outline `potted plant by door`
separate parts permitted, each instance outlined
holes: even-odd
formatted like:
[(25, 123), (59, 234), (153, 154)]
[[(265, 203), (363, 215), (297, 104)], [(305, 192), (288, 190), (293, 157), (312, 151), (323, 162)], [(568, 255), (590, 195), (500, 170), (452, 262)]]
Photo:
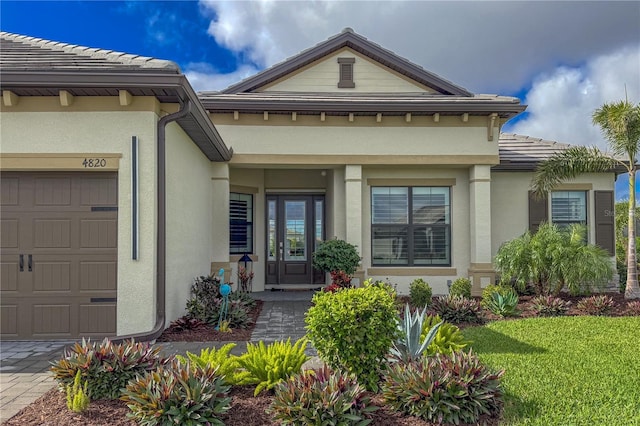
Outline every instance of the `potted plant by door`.
[(337, 239), (322, 241), (313, 255), (313, 267), (324, 272), (331, 272), (332, 282), (331, 287), (335, 288), (350, 287), (351, 278), (352, 274), (356, 271), (361, 259), (355, 246), (343, 240)]

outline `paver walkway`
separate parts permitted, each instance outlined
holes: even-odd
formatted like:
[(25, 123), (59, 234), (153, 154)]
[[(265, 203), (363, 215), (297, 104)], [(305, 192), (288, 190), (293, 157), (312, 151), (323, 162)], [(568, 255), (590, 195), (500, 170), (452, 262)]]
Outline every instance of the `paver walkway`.
[[(0, 422), (7, 420), (56, 385), (48, 371), (49, 362), (60, 357), (64, 346), (73, 343), (69, 341), (49, 341), (25, 342), (1, 341), (0, 346)], [(261, 340), (266, 343), (278, 340), (285, 340), (289, 337), (294, 341), (304, 336), (304, 314), (309, 307), (313, 292), (305, 291), (285, 292), (267, 292), (252, 293), (252, 297), (265, 301), (251, 338), (252, 343)], [(171, 342), (161, 343), (164, 354), (183, 354), (187, 351), (198, 354), (201, 349), (214, 346), (219, 347), (227, 342)], [(232, 353), (239, 355), (246, 350), (246, 342), (236, 342), (237, 344)], [(316, 355), (315, 350), (309, 347), (306, 353), (311, 356)], [(315, 358), (310, 365), (314, 366), (319, 362)]]

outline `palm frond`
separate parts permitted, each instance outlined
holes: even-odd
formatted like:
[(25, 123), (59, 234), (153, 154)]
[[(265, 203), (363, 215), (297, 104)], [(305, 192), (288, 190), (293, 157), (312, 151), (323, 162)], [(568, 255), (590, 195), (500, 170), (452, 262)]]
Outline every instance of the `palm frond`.
[(619, 163), (616, 159), (603, 153), (595, 147), (574, 146), (560, 152), (539, 164), (534, 175), (531, 187), (533, 192), (539, 196), (543, 196), (562, 182), (568, 179), (574, 178), (584, 173), (591, 173), (606, 172), (614, 168)]
[(635, 160), (640, 150), (640, 104), (634, 105), (625, 100), (604, 105), (593, 112), (592, 119), (593, 123), (597, 125), (601, 128), (603, 135), (607, 140), (613, 153), (617, 155), (628, 157), (631, 161)]

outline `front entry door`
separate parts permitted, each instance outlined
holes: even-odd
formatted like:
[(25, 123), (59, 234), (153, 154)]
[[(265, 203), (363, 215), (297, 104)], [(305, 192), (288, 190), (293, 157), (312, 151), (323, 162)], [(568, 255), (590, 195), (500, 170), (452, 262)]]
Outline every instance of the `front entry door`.
[(266, 284), (324, 284), (324, 274), (312, 268), (312, 255), (319, 242), (324, 239), (324, 195), (267, 195), (267, 259)]

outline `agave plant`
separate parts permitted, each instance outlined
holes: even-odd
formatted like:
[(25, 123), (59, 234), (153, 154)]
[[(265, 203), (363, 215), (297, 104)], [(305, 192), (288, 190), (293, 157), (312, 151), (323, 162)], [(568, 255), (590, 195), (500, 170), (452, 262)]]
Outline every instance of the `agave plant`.
[(407, 303), (404, 312), (404, 320), (399, 325), (399, 339), (395, 342), (390, 350), (391, 361), (396, 362), (408, 362), (419, 359), (429, 346), (435, 337), (442, 323), (440, 322), (432, 327), (427, 334), (423, 341), (421, 338), (423, 326), (425, 320), (426, 308), (422, 310), (416, 310), (414, 315), (411, 311)]
[(491, 294), (486, 307), (493, 313), (502, 317), (517, 315), (517, 306), (519, 298), (514, 290), (510, 289), (504, 292), (497, 291), (492, 293)]

